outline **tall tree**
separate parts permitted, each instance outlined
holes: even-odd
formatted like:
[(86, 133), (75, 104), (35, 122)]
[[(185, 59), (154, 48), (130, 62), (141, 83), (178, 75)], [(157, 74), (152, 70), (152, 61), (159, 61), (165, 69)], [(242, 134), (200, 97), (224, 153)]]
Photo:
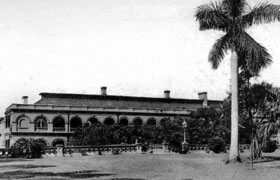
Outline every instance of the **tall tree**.
[(265, 47), (256, 42), (245, 30), (254, 24), (269, 23), (275, 21), (280, 21), (280, 6), (267, 3), (261, 3), (251, 8), (247, 3), (246, 0), (224, 0), (219, 2), (210, 2), (209, 4), (205, 4), (198, 7), (195, 16), (200, 26), (200, 30), (207, 30), (211, 29), (224, 31), (225, 35), (218, 39), (211, 49), (208, 59), (211, 64), (213, 69), (217, 69), (220, 63), (224, 58), (226, 51), (231, 50), (231, 99), (232, 97), (231, 106), (231, 143), (229, 157), (229, 161), (240, 161), (240, 157), (238, 147), (238, 124), (239, 120), (238, 117), (239, 113), (238, 108), (238, 74), (239, 68), (243, 69), (247, 69), (253, 74), (258, 74), (260, 70), (268, 65), (272, 62), (271, 58)]

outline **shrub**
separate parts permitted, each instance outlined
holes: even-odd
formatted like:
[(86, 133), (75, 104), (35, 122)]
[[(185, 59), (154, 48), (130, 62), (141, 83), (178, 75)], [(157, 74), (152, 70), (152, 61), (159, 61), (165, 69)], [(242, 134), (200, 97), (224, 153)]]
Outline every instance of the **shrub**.
[(30, 149), (29, 156), (31, 158), (41, 158), (42, 156), (42, 151), (41, 153), (42, 149), (42, 145), (38, 143), (33, 143), (30, 145)]
[(23, 158), (27, 157), (27, 155), (25, 151), (27, 150), (25, 149), (26, 150), (22, 149), (19, 149), (15, 147), (11, 147), (10, 152), (12, 158)]
[(16, 158), (40, 158), (42, 155), (42, 144), (33, 140), (29, 141), (29, 140), (22, 139), (24, 140), (17, 141), (10, 149), (11, 155), (11, 157)]
[(216, 138), (214, 138), (210, 139), (208, 145), (210, 150), (211, 150), (215, 153), (217, 153), (224, 152), (226, 148), (226, 145), (223, 139), (218, 137)]
[(11, 146), (10, 151), (12, 159), (13, 158), (24, 158), (28, 156), (28, 149), (27, 144), (28, 146), (28, 141), (24, 139), (20, 139), (22, 140), (19, 140)]
[(262, 150), (262, 151), (266, 153), (270, 153), (274, 152), (277, 148), (277, 145), (276, 141), (268, 141), (263, 145)]

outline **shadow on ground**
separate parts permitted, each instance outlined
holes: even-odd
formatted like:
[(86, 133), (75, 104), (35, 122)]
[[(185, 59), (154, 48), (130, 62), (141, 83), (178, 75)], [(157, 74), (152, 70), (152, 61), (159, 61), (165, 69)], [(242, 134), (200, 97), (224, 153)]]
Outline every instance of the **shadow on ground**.
[(0, 166), (0, 169), (25, 169), (40, 168), (44, 168), (53, 167), (57, 167), (53, 165), (37, 165), (27, 164), (25, 165), (10, 165)]
[(146, 180), (144, 179), (140, 179), (126, 178), (114, 178), (112, 179), (108, 179), (111, 180)]
[(29, 161), (33, 161), (35, 160), (28, 159), (24, 158), (26, 159), (16, 158), (0, 158), (0, 165), (1, 163), (14, 162)]
[(88, 170), (90, 171), (85, 171), (67, 172), (57, 172), (59, 173), (51, 172), (41, 172), (23, 171), (11, 171), (0, 173), (0, 179), (16, 179), (35, 178), (36, 176), (36, 179), (43, 178), (53, 178), (58, 180), (67, 178), (68, 179), (74, 179), (78, 178), (80, 179), (91, 178), (95, 178), (113, 175), (114, 174), (106, 173), (101, 173), (97, 171), (93, 170)]
[(254, 164), (260, 163), (271, 162), (276, 161), (280, 161), (280, 157), (270, 156), (264, 156), (266, 157), (262, 157), (264, 158), (259, 160), (254, 160)]

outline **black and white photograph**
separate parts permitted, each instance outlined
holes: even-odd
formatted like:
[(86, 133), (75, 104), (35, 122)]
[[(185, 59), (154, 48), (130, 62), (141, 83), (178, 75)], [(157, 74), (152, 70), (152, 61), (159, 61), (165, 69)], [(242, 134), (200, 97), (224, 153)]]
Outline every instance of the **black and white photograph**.
[(280, 176), (280, 0), (0, 0), (0, 179), (6, 180), (86, 180), (90, 179), (97, 180), (277, 180)]

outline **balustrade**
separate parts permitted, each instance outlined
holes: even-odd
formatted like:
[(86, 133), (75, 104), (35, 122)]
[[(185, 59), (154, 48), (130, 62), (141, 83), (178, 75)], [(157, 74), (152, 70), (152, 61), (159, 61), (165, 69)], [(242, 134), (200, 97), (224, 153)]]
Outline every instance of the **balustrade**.
[(53, 127), (53, 132), (65, 132), (65, 127)]
[(78, 128), (72, 128), (71, 126), (70, 131), (70, 132), (74, 132), (78, 130)]
[(35, 131), (38, 132), (46, 132), (47, 131), (47, 127), (35, 127)]
[[(124, 145), (122, 144), (120, 145), (106, 145), (86, 146), (72, 146), (64, 147), (62, 148), (62, 152), (64, 156), (71, 156), (76, 154), (85, 155), (93, 153), (101, 155), (102, 154), (109, 154), (107, 153), (117, 154), (124, 153), (135, 152), (136, 154), (137, 150), (137, 145), (135, 144), (128, 144)], [(49, 156), (57, 156), (57, 151), (58, 153), (57, 147), (44, 147), (42, 151), (44, 155)]]

